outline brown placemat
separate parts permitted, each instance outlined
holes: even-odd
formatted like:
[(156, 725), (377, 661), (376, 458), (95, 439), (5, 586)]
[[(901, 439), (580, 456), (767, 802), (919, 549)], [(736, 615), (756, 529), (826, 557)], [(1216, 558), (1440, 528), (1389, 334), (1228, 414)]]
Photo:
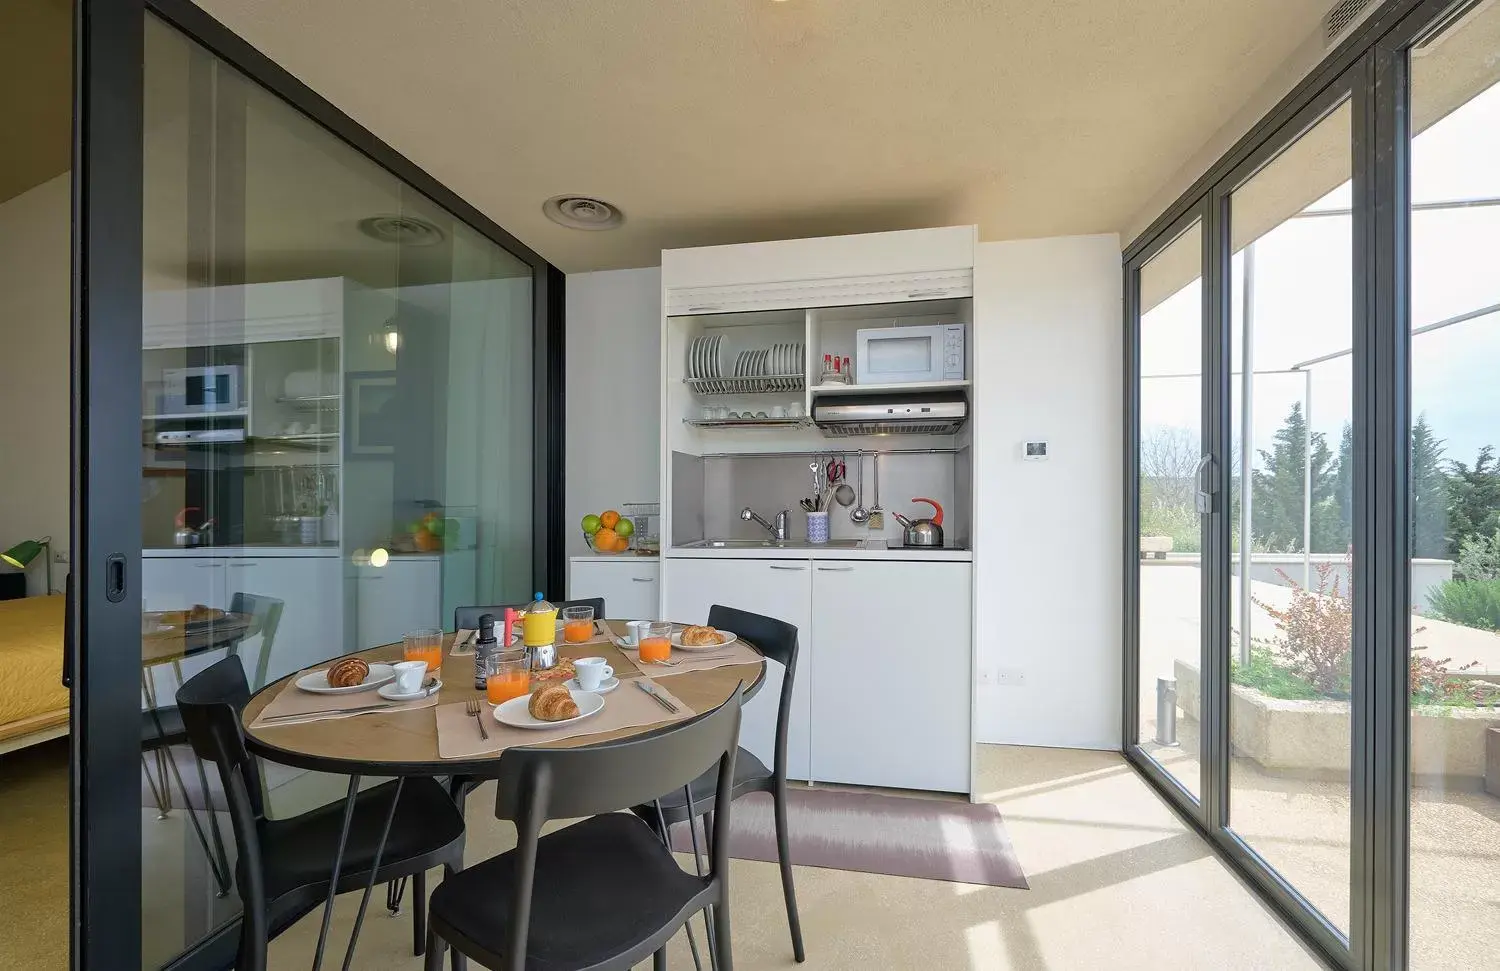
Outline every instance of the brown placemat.
[(604, 709), (595, 716), (553, 729), (521, 729), (501, 724), (494, 717), (492, 707), (482, 701), (479, 716), (483, 720), (490, 739), (482, 739), (474, 716), (468, 714), (464, 703), (440, 705), (435, 711), (439, 754), (442, 759), (470, 758), (496, 754), (510, 747), (525, 745), (539, 745), (577, 737), (670, 723), (692, 717), (697, 713), (657, 682), (655, 689), (679, 709), (677, 714), (669, 714), (631, 680), (604, 696)]
[(732, 644), (700, 651), (686, 651), (673, 647), (670, 660), (675, 663), (668, 665), (639, 661), (637, 648), (625, 647), (617, 648), (625, 658), (633, 664), (639, 665), (639, 669), (663, 677), (733, 665), (759, 663), (762, 659), (761, 654), (738, 639)]
[[(251, 730), (298, 725), (331, 719), (354, 717), (361, 714), (387, 713), (432, 707), (438, 704), (439, 694), (413, 701), (397, 703), (385, 702), (375, 689), (344, 694), (321, 694), (302, 690), (296, 686), (296, 680), (304, 674), (324, 669), (320, 667), (301, 672), (289, 679), (278, 694), (257, 716), (249, 726)], [(370, 711), (349, 711), (377, 704), (384, 706)], [(278, 717), (298, 715), (306, 717)]]
[(458, 657), (471, 657), (474, 652), (474, 641), (477, 631), (472, 629), (460, 629), (454, 634), (450, 645), (449, 656)]

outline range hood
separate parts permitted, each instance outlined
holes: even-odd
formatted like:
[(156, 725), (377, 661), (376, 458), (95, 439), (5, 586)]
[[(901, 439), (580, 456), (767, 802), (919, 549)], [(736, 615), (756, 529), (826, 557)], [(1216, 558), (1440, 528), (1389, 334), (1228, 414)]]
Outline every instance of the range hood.
[(911, 434), (944, 435), (956, 433), (968, 418), (968, 404), (963, 391), (940, 392), (901, 392), (829, 395), (815, 399), (812, 415), (814, 424), (830, 437), (880, 434)]

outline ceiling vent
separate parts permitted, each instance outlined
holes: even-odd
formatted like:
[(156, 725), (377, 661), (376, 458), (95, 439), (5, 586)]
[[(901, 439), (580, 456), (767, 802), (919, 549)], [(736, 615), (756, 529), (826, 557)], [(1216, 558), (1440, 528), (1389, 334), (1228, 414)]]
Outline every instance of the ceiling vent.
[(358, 226), (361, 233), (371, 238), (382, 242), (410, 246), (431, 246), (442, 242), (445, 237), (444, 231), (434, 224), (413, 216), (396, 214), (382, 214), (359, 219)]
[(623, 223), (623, 215), (614, 205), (601, 200), (582, 196), (564, 195), (548, 199), (543, 205), (543, 212), (550, 220), (565, 227), (579, 230), (598, 231), (615, 229)]
[(1324, 16), (1322, 23), (1322, 30), (1325, 49), (1333, 49), (1376, 7), (1374, 0), (1339, 0)]

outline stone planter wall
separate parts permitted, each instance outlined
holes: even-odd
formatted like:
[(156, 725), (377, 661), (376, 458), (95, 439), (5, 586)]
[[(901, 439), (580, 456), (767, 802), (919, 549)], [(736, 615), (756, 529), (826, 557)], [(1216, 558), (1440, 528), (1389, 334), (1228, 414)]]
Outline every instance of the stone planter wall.
[[(1351, 731), (1349, 703), (1340, 701), (1291, 701), (1271, 698), (1253, 689), (1232, 684), (1230, 703), (1230, 740), (1233, 755), (1250, 758), (1269, 771), (1316, 777), (1346, 778), (1350, 770)], [(1500, 761), (1489, 757), (1487, 746), (1500, 748), (1500, 716), (1500, 710), (1429, 707), (1414, 710), (1411, 726), (1411, 764), (1420, 771), (1416, 784), (1476, 790), (1485, 789), (1488, 761)], [(1178, 706), (1194, 721), (1200, 719), (1201, 693), (1198, 667), (1180, 660), (1174, 662), (1178, 686)], [(1491, 771), (1500, 772), (1500, 763)], [(1500, 790), (1500, 777), (1494, 786)]]

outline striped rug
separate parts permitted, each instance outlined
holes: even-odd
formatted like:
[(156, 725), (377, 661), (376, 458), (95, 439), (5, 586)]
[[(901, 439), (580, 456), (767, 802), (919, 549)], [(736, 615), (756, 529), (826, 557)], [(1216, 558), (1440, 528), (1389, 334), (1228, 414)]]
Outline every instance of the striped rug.
[[(789, 837), (792, 861), (796, 865), (1022, 889), (1029, 888), (997, 808), (992, 805), (834, 789), (791, 788), (788, 794)], [(777, 861), (773, 805), (770, 794), (758, 793), (745, 796), (732, 804), (730, 854), (734, 858), (770, 862)], [(674, 850), (692, 852), (691, 838), (684, 823), (672, 832)]]

